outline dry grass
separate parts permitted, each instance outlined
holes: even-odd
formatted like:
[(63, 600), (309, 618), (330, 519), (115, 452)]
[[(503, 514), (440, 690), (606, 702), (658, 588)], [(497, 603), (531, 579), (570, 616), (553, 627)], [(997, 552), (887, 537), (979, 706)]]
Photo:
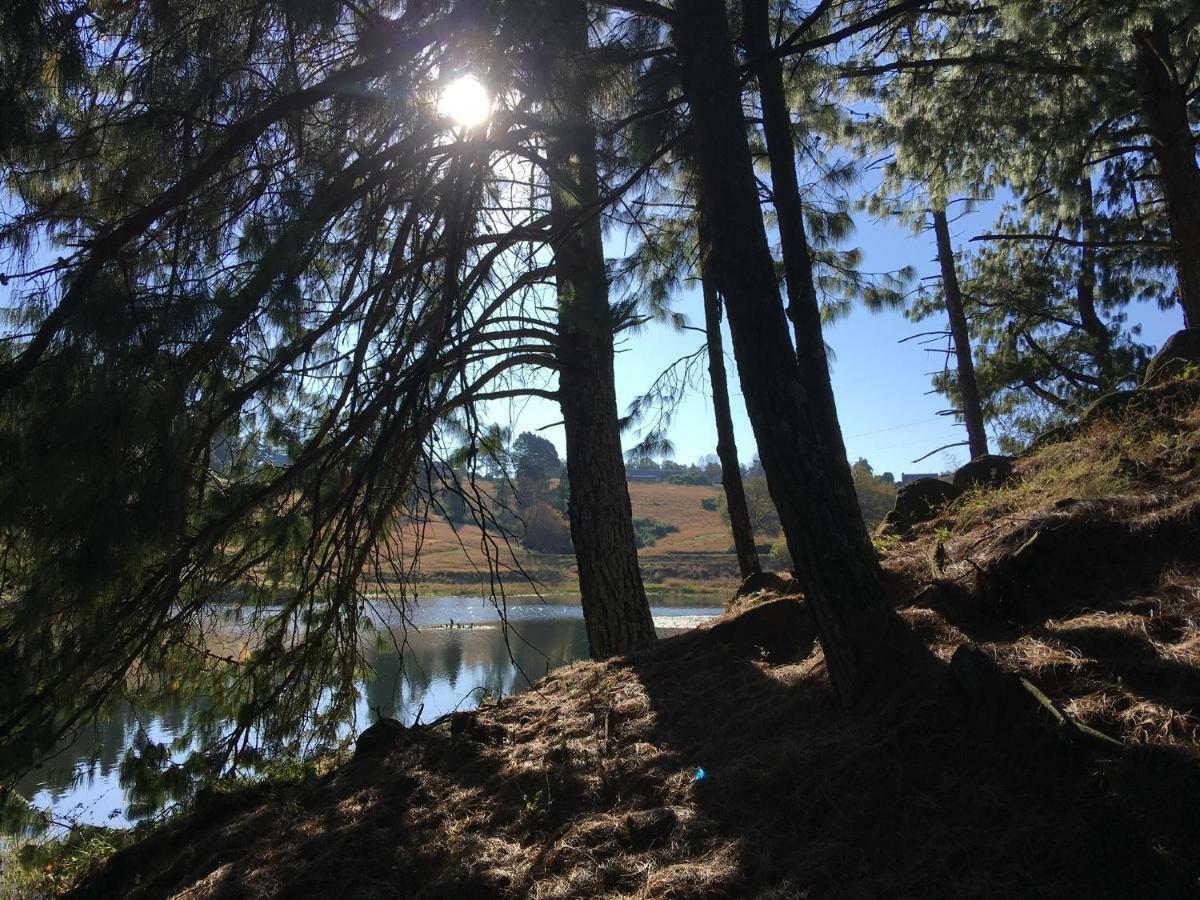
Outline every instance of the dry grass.
[[(709, 591), (731, 590), (737, 583), (737, 560), (729, 551), (733, 540), (717, 512), (703, 509), (701, 501), (720, 497), (720, 486), (655, 484), (629, 484), (634, 517), (653, 517), (680, 529), (639, 550), (645, 581), (659, 590), (689, 589), (701, 584)], [(490, 552), (510, 575), (509, 586), (519, 592), (523, 589), (520, 571), (534, 576), (543, 592), (577, 593), (577, 576), (573, 557), (531, 553), (515, 544), (507, 546), (473, 525), (454, 526), (440, 517), (401, 533), (397, 544), (404, 548), (421, 547), (419, 576), (423, 592), (487, 592), (489, 588), (487, 559)]]
[(949, 518), (953, 530), (965, 531), (1004, 515), (1034, 512), (1056, 503), (1110, 499), (1124, 495), (1181, 491), (1193, 494), (1195, 478), (1200, 477), (1200, 405), (1187, 394), (1182, 402), (1129, 408), (1096, 417), (1069, 441), (1047, 445), (1017, 462), (1018, 477), (1011, 486), (997, 490), (975, 490), (957, 502)]

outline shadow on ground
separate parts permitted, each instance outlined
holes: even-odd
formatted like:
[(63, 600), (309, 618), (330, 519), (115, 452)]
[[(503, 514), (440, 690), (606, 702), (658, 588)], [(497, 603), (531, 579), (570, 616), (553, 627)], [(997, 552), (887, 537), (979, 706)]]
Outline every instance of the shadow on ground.
[[(399, 732), (373, 754), (301, 785), (264, 785), (202, 797), (193, 812), (119, 854), (76, 892), (77, 897), (537, 897), (1188, 896), (1197, 883), (1200, 796), (1194, 752), (1162, 743), (1099, 756), (1004, 724), (970, 705), (947, 677), (900, 687), (885, 703), (848, 714), (835, 704), (803, 603), (789, 598), (755, 605), (713, 627), (664, 641), (628, 659), (559, 669), (532, 690), (472, 714), (457, 714), (418, 732)], [(1160, 647), (1077, 627), (1061, 635), (1135, 668), (1161, 659)], [(1195, 678), (1194, 668), (1180, 664), (1169, 676)]]

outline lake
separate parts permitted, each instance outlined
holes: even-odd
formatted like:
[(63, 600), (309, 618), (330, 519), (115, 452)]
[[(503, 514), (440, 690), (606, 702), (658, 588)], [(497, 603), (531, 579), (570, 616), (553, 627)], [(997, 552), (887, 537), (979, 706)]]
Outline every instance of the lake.
[[(452, 710), (475, 708), (484, 697), (515, 693), (544, 676), (551, 668), (588, 657), (582, 612), (577, 600), (541, 602), (535, 598), (512, 600), (507, 604), (508, 629), (504, 629), (490, 601), (481, 598), (441, 597), (423, 599), (409, 611), (410, 621), (402, 652), (372, 652), (373, 677), (362, 685), (355, 721), (346, 725), (355, 734), (381, 715), (411, 724), (417, 720), (426, 723)], [(125, 810), (129, 799), (119, 782), (119, 763), (141, 728), (153, 741), (166, 742), (184, 732), (194, 708), (182, 706), (163, 712), (147, 713), (124, 704), (111, 716), (89, 726), (77, 739), (25, 779), (18, 789), (38, 807), (52, 809), (56, 820), (122, 826), (131, 824)], [(721, 612), (718, 597), (652, 597), (652, 611), (660, 637), (686, 630)]]

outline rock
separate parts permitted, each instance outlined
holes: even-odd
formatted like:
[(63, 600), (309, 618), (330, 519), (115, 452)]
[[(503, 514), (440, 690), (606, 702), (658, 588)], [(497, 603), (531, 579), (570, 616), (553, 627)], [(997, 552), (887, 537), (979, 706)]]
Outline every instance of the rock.
[(885, 522), (901, 533), (906, 531), (914, 525), (932, 518), (945, 504), (954, 499), (961, 493), (952, 485), (937, 478), (922, 478), (901, 487), (898, 491), (895, 508), (885, 517)]
[(1172, 335), (1149, 363), (1143, 381), (1145, 385), (1161, 384), (1179, 375), (1189, 366), (1200, 366), (1200, 326), (1182, 330)]
[(789, 575), (765, 571), (749, 575), (743, 582), (735, 594), (735, 598), (751, 595), (765, 590), (781, 596), (787, 596), (797, 593), (799, 589), (796, 580)]
[(961, 467), (955, 473), (953, 479), (953, 489), (960, 494), (975, 486), (992, 487), (999, 487), (1012, 479), (1014, 458), (995, 454), (984, 454)]
[(354, 760), (385, 756), (404, 746), (408, 741), (411, 729), (394, 718), (381, 718), (362, 732), (355, 741)]
[(793, 597), (783, 597), (756, 605), (734, 617), (717, 623), (705, 632), (707, 638), (733, 648), (736, 652), (756, 658), (765, 657), (770, 663), (781, 663), (804, 658), (810, 652), (817, 637), (816, 625), (808, 608), (801, 600)]
[(677, 816), (673, 809), (665, 807), (655, 809), (636, 811), (627, 815), (624, 824), (625, 845), (634, 850), (643, 850), (662, 843), (669, 838), (677, 823)]

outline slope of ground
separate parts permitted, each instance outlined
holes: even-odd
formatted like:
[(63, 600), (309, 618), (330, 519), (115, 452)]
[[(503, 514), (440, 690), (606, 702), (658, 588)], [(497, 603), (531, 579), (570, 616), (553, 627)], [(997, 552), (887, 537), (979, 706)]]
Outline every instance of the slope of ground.
[(968, 641), (1046, 693), (1058, 710), (1120, 742), (1075, 743), (1062, 728), (1020, 727), (977, 702), (949, 675), (900, 687), (885, 702), (847, 713), (835, 704), (810, 619), (800, 598), (746, 600), (712, 627), (665, 641), (629, 658), (559, 669), (530, 691), (402, 735), (322, 776), (203, 797), (193, 811), (117, 854), (78, 889), (77, 897), (567, 897), (1194, 896), (1200, 883), (1200, 515), (1200, 390), (1189, 388), (1093, 421), (1070, 442), (1048, 446), (1020, 463), (1020, 481), (1000, 490), (974, 493), (888, 549), (885, 563), (900, 612), (943, 660)]

